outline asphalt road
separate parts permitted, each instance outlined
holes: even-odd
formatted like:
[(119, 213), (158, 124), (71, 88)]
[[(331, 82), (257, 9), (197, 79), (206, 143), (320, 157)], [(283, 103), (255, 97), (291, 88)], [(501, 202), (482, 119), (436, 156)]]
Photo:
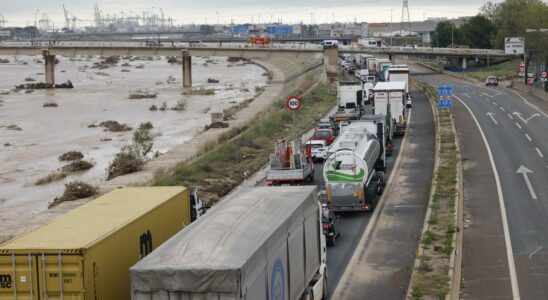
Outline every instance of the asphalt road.
[[(367, 227), (371, 218), (372, 213), (368, 212), (350, 212), (341, 214), (341, 233), (334, 246), (328, 246), (327, 251), (328, 281), (328, 289), (327, 293), (330, 298), (349, 262), (358, 244), (363, 233)], [(401, 143), (401, 138), (396, 138), (394, 145), (393, 155), (387, 158), (387, 178), (391, 174), (395, 160), (399, 151)], [(323, 163), (316, 163), (314, 180), (313, 184), (317, 185), (321, 189), (325, 189), (325, 184), (322, 173)]]
[[(504, 87), (488, 88), (467, 83), (446, 76), (432, 75), (423, 75), (421, 79), (434, 85), (452, 85), (456, 96), (471, 110), (485, 136), (488, 145), (492, 153), (493, 160), (500, 182), (502, 198), (504, 213), (495, 205), (489, 214), (499, 214), (501, 218), (497, 228), (503, 227), (507, 221), (508, 234), (504, 235), (512, 245), (506, 252), (512, 254), (516, 272), (507, 256), (503, 259), (509, 270), (510, 278), (517, 278), (517, 284), (513, 287), (514, 298), (518, 291), (521, 299), (548, 299), (548, 135), (548, 119), (544, 113), (532, 107), (510, 90)], [(484, 262), (491, 262), (493, 254), (484, 246), (490, 242), (486, 239), (481, 247), (478, 243), (466, 244), (467, 231), (465, 231), (463, 266), (464, 289), (466, 297), (472, 299), (482, 298), (482, 295), (498, 295), (500, 284), (493, 284), (501, 274), (492, 270), (492, 265), (486, 263), (484, 268), (467, 267), (466, 253), (474, 253), (478, 257), (483, 257)], [(471, 145), (474, 149), (461, 149), (471, 151), (486, 151), (483, 146), (477, 143)], [(472, 224), (483, 221), (472, 213), (469, 217)], [(469, 195), (473, 201), (481, 202), (485, 200), (479, 195)], [(490, 245), (495, 253), (501, 247), (500, 243), (494, 243)], [(506, 293), (499, 298), (511, 298), (512, 294)], [(455, 106), (455, 111), (467, 109), (463, 106)], [(482, 232), (487, 236), (497, 232)], [(484, 226), (483, 230), (488, 230), (489, 226)], [(462, 115), (455, 113), (456, 118)], [(463, 121), (456, 119), (457, 124)], [(466, 134), (460, 137), (466, 139)], [(488, 284), (477, 284), (483, 282)]]

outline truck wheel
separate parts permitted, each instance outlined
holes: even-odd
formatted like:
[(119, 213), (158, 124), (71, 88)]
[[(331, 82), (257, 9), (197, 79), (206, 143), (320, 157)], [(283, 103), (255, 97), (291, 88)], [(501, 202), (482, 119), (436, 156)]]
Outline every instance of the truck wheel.
[(371, 211), (374, 211), (375, 208), (377, 203), (377, 184), (371, 182), (369, 186), (366, 189), (365, 198), (370, 200), (371, 206)]

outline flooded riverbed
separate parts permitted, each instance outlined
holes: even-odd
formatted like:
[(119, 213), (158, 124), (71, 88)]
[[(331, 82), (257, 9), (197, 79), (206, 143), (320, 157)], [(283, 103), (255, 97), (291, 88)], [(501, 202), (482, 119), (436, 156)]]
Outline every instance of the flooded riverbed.
[[(214, 95), (182, 95), (182, 66), (176, 63), (170, 65), (165, 58), (121, 59), (117, 64), (103, 69), (91, 67), (102, 59), (82, 57), (74, 59), (59, 57), (60, 62), (55, 66), (56, 84), (71, 80), (75, 88), (26, 91), (12, 91), (15, 85), (37, 81), (44, 81), (44, 66), (40, 57), (1, 57), (11, 62), (0, 64), (0, 149), (0, 222), (6, 226), (11, 226), (47, 209), (48, 204), (63, 193), (65, 183), (79, 179), (97, 186), (106, 179), (106, 168), (117, 152), (131, 142), (133, 131), (121, 132), (105, 132), (102, 127), (89, 128), (89, 125), (111, 120), (137, 128), (141, 122), (152, 122), (154, 139), (153, 152), (163, 153), (198, 134), (210, 120), (210, 113), (228, 108), (255, 96), (257, 90), (266, 85), (268, 80), (263, 69), (255, 65), (241, 62), (228, 62), (226, 58), (193, 58), (193, 88), (215, 89)], [(85, 160), (93, 162), (94, 167), (86, 171), (69, 174), (65, 179), (40, 186), (35, 185), (36, 181), (67, 164), (58, 160), (59, 155), (71, 150), (83, 152)], [(155, 99), (129, 99), (129, 95), (139, 90), (157, 94)], [(182, 111), (170, 110), (179, 104), (185, 107)], [(58, 107), (43, 107), (44, 103), (56, 103)], [(208, 78), (217, 79), (219, 83), (207, 83)], [(152, 105), (166, 110), (150, 111)]]

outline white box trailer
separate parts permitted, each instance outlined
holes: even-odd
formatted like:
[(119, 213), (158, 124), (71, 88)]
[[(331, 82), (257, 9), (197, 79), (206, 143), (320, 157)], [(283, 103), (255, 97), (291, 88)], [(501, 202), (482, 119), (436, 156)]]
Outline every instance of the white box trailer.
[(386, 72), (391, 65), (393, 63), (388, 59), (378, 59), (376, 62), (376, 71), (377, 77), (379, 81), (387, 81), (386, 75), (388, 74)]
[(238, 299), (261, 300), (287, 299), (296, 300), (305, 297), (309, 299), (323, 299), (326, 286), (326, 275), (325, 238), (322, 231), (321, 208), (317, 198), (317, 188), (312, 186), (288, 187), (263, 187), (241, 188), (211, 209), (200, 219), (178, 233), (130, 269), (132, 292), (132, 300), (194, 299)]
[(409, 92), (409, 69), (407, 66), (403, 65), (404, 66), (392, 66), (388, 68), (388, 81), (391, 82), (402, 81), (406, 82), (406, 86), (405, 93), (408, 94)]
[(373, 89), (374, 97), (374, 115), (385, 115), (390, 117), (395, 126), (394, 132), (402, 136), (405, 132), (407, 121), (406, 123), (407, 114), (405, 108), (405, 93), (407, 85), (405, 81), (397, 81), (393, 82), (378, 82)]
[(370, 74), (376, 74), (376, 64), (377, 58), (373, 57), (367, 57), (366, 59), (367, 69), (368, 69)]

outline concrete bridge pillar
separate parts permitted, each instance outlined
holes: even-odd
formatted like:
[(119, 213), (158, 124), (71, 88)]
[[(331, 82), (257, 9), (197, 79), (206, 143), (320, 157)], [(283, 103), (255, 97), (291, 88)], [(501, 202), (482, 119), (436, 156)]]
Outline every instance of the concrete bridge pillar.
[(44, 58), (45, 64), (45, 83), (54, 85), (55, 83), (55, 77), (54, 73), (55, 65), (55, 55), (50, 55), (48, 50), (44, 50), (42, 53)]
[(324, 58), (324, 64), (326, 68), (326, 71), (328, 75), (338, 75), (338, 47), (336, 47), (324, 46), (323, 50)]
[(191, 89), (192, 87), (192, 76), (191, 67), (192, 63), (191, 61), (191, 57), (188, 50), (182, 50), (182, 54), (183, 82), (183, 88), (187, 89)]
[(467, 67), (467, 61), (466, 57), (462, 57), (464, 58), (460, 58), (460, 66), (462, 69), (466, 69)]

